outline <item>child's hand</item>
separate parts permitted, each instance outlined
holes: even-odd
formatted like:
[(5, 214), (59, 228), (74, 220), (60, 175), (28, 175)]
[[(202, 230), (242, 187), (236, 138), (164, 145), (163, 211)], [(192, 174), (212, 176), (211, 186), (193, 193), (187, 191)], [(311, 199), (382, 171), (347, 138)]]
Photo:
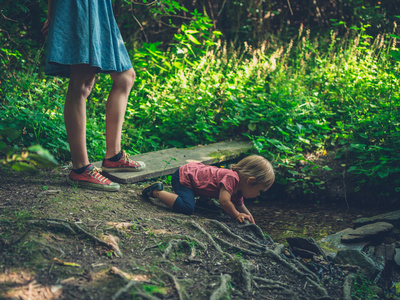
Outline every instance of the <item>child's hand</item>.
[(244, 223), (243, 222), (246, 218), (249, 222), (254, 223), (254, 221), (252, 217), (253, 216), (250, 216), (244, 213), (238, 213), (240, 214), (236, 217), (236, 221), (237, 219), (240, 223)]

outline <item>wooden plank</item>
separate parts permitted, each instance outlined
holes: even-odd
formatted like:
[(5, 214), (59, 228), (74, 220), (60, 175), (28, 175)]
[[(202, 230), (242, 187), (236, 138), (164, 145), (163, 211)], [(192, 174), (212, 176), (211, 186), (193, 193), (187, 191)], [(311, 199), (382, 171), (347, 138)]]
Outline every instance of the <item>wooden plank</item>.
[[(252, 144), (247, 141), (225, 141), (204, 146), (199, 146), (191, 148), (187, 148), (183, 149), (173, 148), (152, 152), (131, 156), (130, 158), (137, 161), (143, 161), (146, 163), (146, 167), (143, 171), (137, 172), (104, 172), (102, 173), (113, 181), (120, 183), (133, 183), (171, 174), (177, 170), (181, 166), (189, 162), (200, 162), (206, 164), (211, 164), (234, 159), (239, 157), (248, 151), (252, 148)], [(94, 165), (101, 168), (101, 162), (95, 162)]]

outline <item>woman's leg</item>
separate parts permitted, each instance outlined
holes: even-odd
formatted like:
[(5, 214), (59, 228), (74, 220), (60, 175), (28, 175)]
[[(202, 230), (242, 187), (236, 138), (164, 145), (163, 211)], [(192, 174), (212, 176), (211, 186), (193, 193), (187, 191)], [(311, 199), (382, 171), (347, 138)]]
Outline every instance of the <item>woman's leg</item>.
[(94, 83), (95, 75), (95, 68), (91, 67), (88, 65), (72, 65), (70, 68), (70, 79), (64, 109), (64, 119), (73, 165), (73, 169), (77, 169), (89, 164), (86, 145), (86, 101), (91, 92)]
[(106, 108), (106, 153), (105, 158), (107, 159), (112, 157), (121, 152), (121, 139), (122, 127), (124, 119), (128, 98), (129, 95), (135, 80), (135, 73), (132, 68), (123, 72), (110, 74), (113, 81), (113, 85), (108, 98)]

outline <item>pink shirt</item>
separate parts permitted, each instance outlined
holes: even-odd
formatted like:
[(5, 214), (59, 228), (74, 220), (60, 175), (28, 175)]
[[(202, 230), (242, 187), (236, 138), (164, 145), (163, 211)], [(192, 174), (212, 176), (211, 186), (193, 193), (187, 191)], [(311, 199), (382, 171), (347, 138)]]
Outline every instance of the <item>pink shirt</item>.
[(229, 169), (214, 167), (216, 166), (208, 166), (201, 163), (189, 163), (179, 168), (179, 173), (180, 183), (184, 186), (188, 187), (193, 190), (194, 194), (197, 196), (209, 198), (218, 199), (219, 197), (220, 190), (222, 186), (228, 191), (231, 196), (231, 202), (236, 206), (240, 206), (244, 204), (242, 195), (240, 191), (233, 193), (239, 182), (239, 177), (237, 173)]

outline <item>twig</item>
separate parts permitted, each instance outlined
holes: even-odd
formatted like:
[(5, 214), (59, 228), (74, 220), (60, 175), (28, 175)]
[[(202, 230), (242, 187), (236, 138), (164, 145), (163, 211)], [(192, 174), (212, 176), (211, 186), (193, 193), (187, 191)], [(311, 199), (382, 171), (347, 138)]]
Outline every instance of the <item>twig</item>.
[(290, 11), (292, 16), (293, 16), (293, 13), (290, 2), (291, 1), (287, 0)]

